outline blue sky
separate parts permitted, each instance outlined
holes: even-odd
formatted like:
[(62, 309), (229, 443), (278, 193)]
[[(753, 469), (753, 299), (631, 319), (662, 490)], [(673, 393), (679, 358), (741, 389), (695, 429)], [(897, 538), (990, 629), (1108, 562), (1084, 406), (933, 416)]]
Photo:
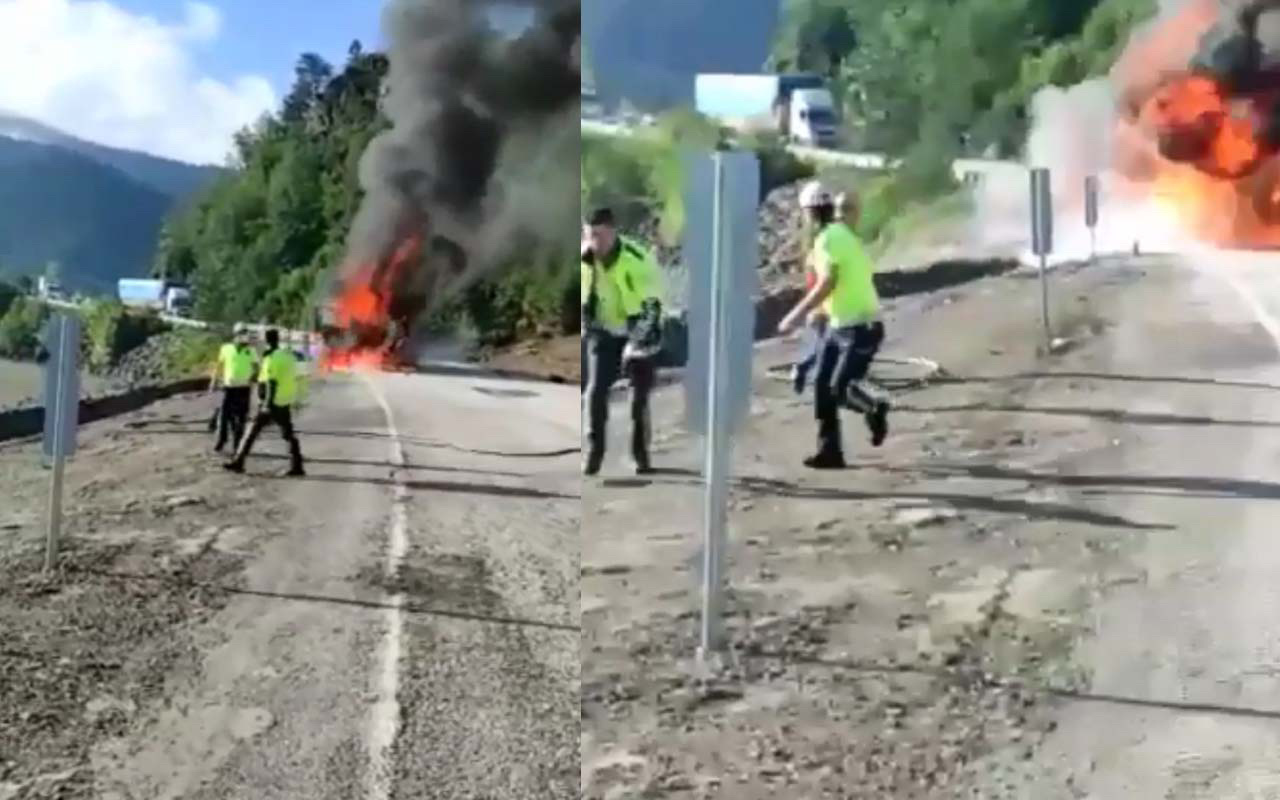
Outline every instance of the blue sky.
[(381, 49), (380, 19), (383, 0), (0, 0), (0, 76), (21, 76), (21, 80), (0, 80), (0, 110), (25, 116), (90, 141), (200, 164), (226, 164), (235, 133), (277, 109), (293, 81), (293, 67), (302, 52), (316, 52), (339, 68), (345, 61), (351, 41), (358, 38), (368, 50)]
[(22, 75), (22, 80), (0, 80), (0, 110), (26, 116), (84, 139), (196, 163), (225, 164), (234, 133), (276, 109), (292, 82), (293, 67), (302, 52), (317, 52), (338, 67), (345, 61), (351, 40), (360, 39), (367, 49), (379, 49), (382, 0), (0, 0), (0, 75)]
[[(357, 38), (369, 49), (375, 49), (382, 43), (379, 23), (382, 0), (204, 0), (222, 14), (222, 28), (217, 40), (192, 49), (192, 56), (198, 67), (220, 80), (230, 80), (247, 73), (266, 76), (280, 97), (288, 91), (296, 58), (303, 52), (317, 52), (336, 65), (344, 62), (350, 41)], [(185, 0), (115, 0), (115, 5), (134, 13), (158, 17), (162, 22), (179, 22), (185, 17)]]

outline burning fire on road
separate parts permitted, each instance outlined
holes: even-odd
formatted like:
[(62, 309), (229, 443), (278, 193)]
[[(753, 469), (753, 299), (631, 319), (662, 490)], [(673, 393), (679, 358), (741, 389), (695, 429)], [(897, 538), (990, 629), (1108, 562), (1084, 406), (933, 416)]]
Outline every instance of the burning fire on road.
[[(580, 89), (580, 4), (575, 0), (389, 0), (382, 22), (389, 45), (389, 67), (382, 110), (393, 125), (372, 142), (360, 162), (360, 181), (365, 194), (348, 239), (347, 251), (332, 292), (325, 324), (328, 351), (323, 364), (330, 368), (400, 368), (413, 366), (419, 324), (447, 298), (497, 267), (518, 247), (528, 248), (575, 231), (577, 212), (569, 182), (577, 176), (578, 129), (576, 123)], [(520, 11), (525, 21), (518, 30), (499, 31), (494, 22), (511, 16)]]
[(1122, 179), (1117, 189), (1130, 199), (1154, 202), (1190, 237), (1217, 246), (1244, 248), (1280, 248), (1280, 2), (1220, 3), (1215, 0), (1191, 0), (1162, 15), (1144, 34), (1135, 37), (1110, 76), (1118, 92), (1112, 167)]

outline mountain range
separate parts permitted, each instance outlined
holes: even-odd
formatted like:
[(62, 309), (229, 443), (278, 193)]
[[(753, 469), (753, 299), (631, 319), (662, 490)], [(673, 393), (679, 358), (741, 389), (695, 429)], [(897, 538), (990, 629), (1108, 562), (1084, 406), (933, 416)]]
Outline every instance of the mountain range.
[(112, 292), (119, 277), (145, 276), (151, 265), (161, 225), (171, 209), (204, 188), (221, 173), (218, 168), (192, 165), (147, 154), (87, 142), (25, 117), (0, 112), (0, 271), (7, 274), (41, 274), (49, 262), (59, 263), (62, 282), (69, 289), (94, 293)]
[(592, 0), (582, 3), (582, 33), (598, 95), (606, 105), (615, 105), (624, 99), (642, 110), (655, 111), (692, 103), (694, 76), (701, 72), (761, 72), (779, 24), (781, 0)]

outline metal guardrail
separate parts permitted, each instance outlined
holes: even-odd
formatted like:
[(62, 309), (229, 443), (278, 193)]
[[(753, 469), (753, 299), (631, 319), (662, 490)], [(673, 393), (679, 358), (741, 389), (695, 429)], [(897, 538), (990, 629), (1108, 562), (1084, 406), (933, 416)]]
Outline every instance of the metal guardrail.
[[(283, 326), (257, 323), (238, 323), (239, 327), (260, 338), (269, 329), (276, 329), (284, 341), (297, 343), (307, 341), (314, 332), (284, 328)], [(232, 326), (192, 318), (166, 314), (157, 314), (161, 320), (171, 325), (206, 330), (221, 328), (228, 328)], [(77, 312), (83, 308), (83, 304), (43, 297), (35, 297), (51, 307)]]

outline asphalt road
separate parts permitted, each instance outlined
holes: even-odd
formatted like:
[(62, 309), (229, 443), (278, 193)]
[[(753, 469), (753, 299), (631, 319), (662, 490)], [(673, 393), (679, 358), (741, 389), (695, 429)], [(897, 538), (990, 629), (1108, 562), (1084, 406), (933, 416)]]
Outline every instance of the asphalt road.
[[(615, 456), (584, 501), (584, 797), (640, 796), (646, 785), (669, 786), (671, 797), (972, 797), (1048, 800), (1256, 800), (1280, 798), (1280, 505), (1280, 254), (1214, 254), (1187, 258), (1124, 259), (1051, 273), (1054, 330), (1070, 340), (1057, 355), (1037, 355), (1039, 299), (1036, 281), (1011, 275), (893, 304), (886, 354), (929, 356), (951, 371), (953, 379), (899, 395), (892, 439), (877, 451), (860, 444), (858, 425), (846, 431), (854, 468), (820, 476), (798, 469), (813, 430), (808, 405), (759, 380), (750, 420), (736, 442), (727, 574), (733, 586), (730, 634), (743, 643), (744, 672), (724, 702), (689, 703), (677, 660), (690, 656), (696, 631), (699, 492), (697, 442), (681, 434), (678, 391), (656, 403), (657, 464), (671, 471), (648, 482), (628, 479)], [(937, 664), (951, 663), (987, 676), (983, 683), (935, 682)], [(753, 649), (794, 655), (794, 661), (751, 660)], [(956, 698), (961, 685), (976, 692), (973, 706)], [(615, 437), (625, 435), (625, 414), (615, 413)], [(1028, 688), (1015, 702), (1007, 686)]]
[(1059, 731), (1046, 741), (1040, 760), (1057, 765), (1056, 782), (1031, 789), (1040, 797), (1188, 799), (1280, 797), (1280, 586), (1276, 467), (1280, 462), (1280, 418), (1275, 401), (1280, 383), (1280, 257), (1263, 254), (1212, 254), (1187, 259), (1177, 290), (1158, 300), (1130, 304), (1132, 319), (1144, 321), (1114, 341), (1114, 373), (1181, 375), (1182, 381), (1148, 389), (1126, 411), (1149, 416), (1154, 431), (1118, 450), (1105, 472), (1129, 487), (1124, 493), (1111, 492), (1114, 512), (1159, 526), (1134, 541), (1134, 578), (1103, 593), (1091, 611), (1078, 658), (1089, 674), (1088, 699), (1065, 705)]
[(241, 502), (286, 506), (287, 531), (259, 543), (235, 597), (198, 635), (199, 666), (169, 677), (163, 706), (150, 722), (98, 749), (94, 758), (100, 796), (117, 800), (167, 798), (332, 800), (400, 798), (567, 798), (577, 796), (579, 680), (577, 398), (565, 387), (488, 379), (466, 374), (337, 376), (321, 384), (299, 422), (309, 475), (305, 480), (281, 480), (283, 450), (270, 431), (248, 465)]

